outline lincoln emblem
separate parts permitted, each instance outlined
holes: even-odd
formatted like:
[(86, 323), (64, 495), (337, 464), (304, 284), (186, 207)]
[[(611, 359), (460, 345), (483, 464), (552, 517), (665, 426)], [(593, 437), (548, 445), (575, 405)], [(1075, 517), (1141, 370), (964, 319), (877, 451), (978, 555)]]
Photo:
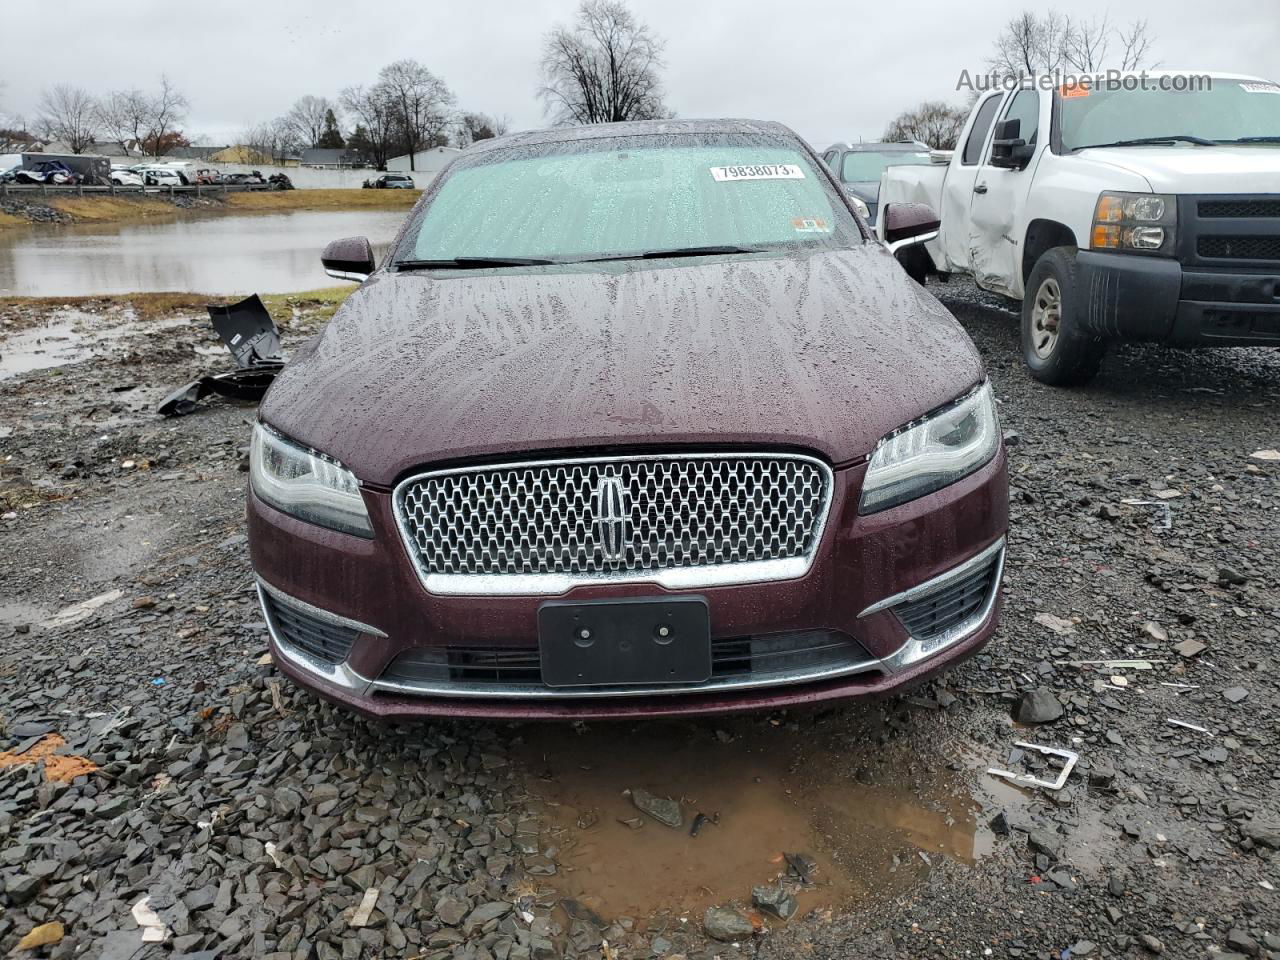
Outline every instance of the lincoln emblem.
[(622, 480), (615, 476), (601, 476), (595, 490), (595, 518), (594, 522), (597, 544), (604, 558), (611, 561), (618, 561), (624, 558), (630, 534), (630, 517)]

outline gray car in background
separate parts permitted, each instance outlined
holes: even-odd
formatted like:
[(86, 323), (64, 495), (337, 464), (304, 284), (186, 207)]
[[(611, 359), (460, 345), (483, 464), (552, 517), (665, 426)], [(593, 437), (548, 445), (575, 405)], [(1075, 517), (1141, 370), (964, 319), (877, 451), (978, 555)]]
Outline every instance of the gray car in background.
[(926, 144), (916, 141), (857, 143), (836, 143), (824, 150), (821, 156), (848, 194), (866, 205), (868, 223), (876, 223), (881, 174), (887, 167), (903, 164), (930, 164), (930, 147)]

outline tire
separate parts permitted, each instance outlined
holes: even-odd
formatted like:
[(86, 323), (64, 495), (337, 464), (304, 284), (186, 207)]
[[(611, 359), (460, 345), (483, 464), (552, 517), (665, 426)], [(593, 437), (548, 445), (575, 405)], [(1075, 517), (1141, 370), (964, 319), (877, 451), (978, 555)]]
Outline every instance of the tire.
[(929, 255), (922, 246), (916, 245), (899, 251), (895, 256), (899, 263), (911, 279), (923, 287), (926, 283), (931, 263)]
[(1106, 341), (1084, 332), (1078, 316), (1084, 294), (1079, 280), (1075, 247), (1052, 248), (1042, 255), (1031, 272), (1022, 304), (1021, 341), (1024, 360), (1033, 378), (1053, 386), (1070, 386), (1088, 383), (1097, 373), (1106, 348)]

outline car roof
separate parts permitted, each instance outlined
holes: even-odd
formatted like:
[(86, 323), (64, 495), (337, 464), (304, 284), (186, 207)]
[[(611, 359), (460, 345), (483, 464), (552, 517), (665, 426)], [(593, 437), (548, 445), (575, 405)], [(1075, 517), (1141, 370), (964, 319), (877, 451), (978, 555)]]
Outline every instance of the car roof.
[(558, 127), (518, 132), (475, 142), (468, 148), (467, 153), (476, 153), (498, 148), (621, 137), (655, 137), (706, 134), (764, 134), (797, 137), (792, 130), (779, 122), (742, 119), (661, 119)]
[(931, 149), (928, 145), (918, 141), (895, 141), (893, 142), (864, 142), (854, 143), (842, 142), (833, 144), (823, 151), (825, 153), (835, 149), (846, 152), (914, 152), (927, 151)]

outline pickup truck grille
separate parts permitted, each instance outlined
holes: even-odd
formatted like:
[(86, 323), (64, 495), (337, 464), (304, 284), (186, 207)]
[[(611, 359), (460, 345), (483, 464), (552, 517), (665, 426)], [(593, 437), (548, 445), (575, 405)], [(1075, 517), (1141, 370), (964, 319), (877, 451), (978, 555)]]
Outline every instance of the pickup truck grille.
[(1215, 269), (1271, 269), (1280, 263), (1280, 194), (1246, 195), (1186, 196), (1179, 198), (1178, 257), (1185, 267)]
[(1259, 199), (1257, 200), (1227, 200), (1199, 201), (1198, 212), (1201, 219), (1214, 218), (1280, 218), (1280, 199)]
[(1264, 260), (1280, 260), (1280, 235), (1275, 236), (1202, 236), (1198, 238), (1197, 251), (1199, 257), (1221, 259)]
[(557, 593), (581, 583), (651, 580), (675, 588), (794, 578), (808, 571), (824, 525), (832, 494), (831, 468), (814, 458), (792, 454), (679, 454), (549, 461), (439, 471), (410, 478), (397, 487), (393, 501), (405, 543), (429, 592), (468, 595)]

